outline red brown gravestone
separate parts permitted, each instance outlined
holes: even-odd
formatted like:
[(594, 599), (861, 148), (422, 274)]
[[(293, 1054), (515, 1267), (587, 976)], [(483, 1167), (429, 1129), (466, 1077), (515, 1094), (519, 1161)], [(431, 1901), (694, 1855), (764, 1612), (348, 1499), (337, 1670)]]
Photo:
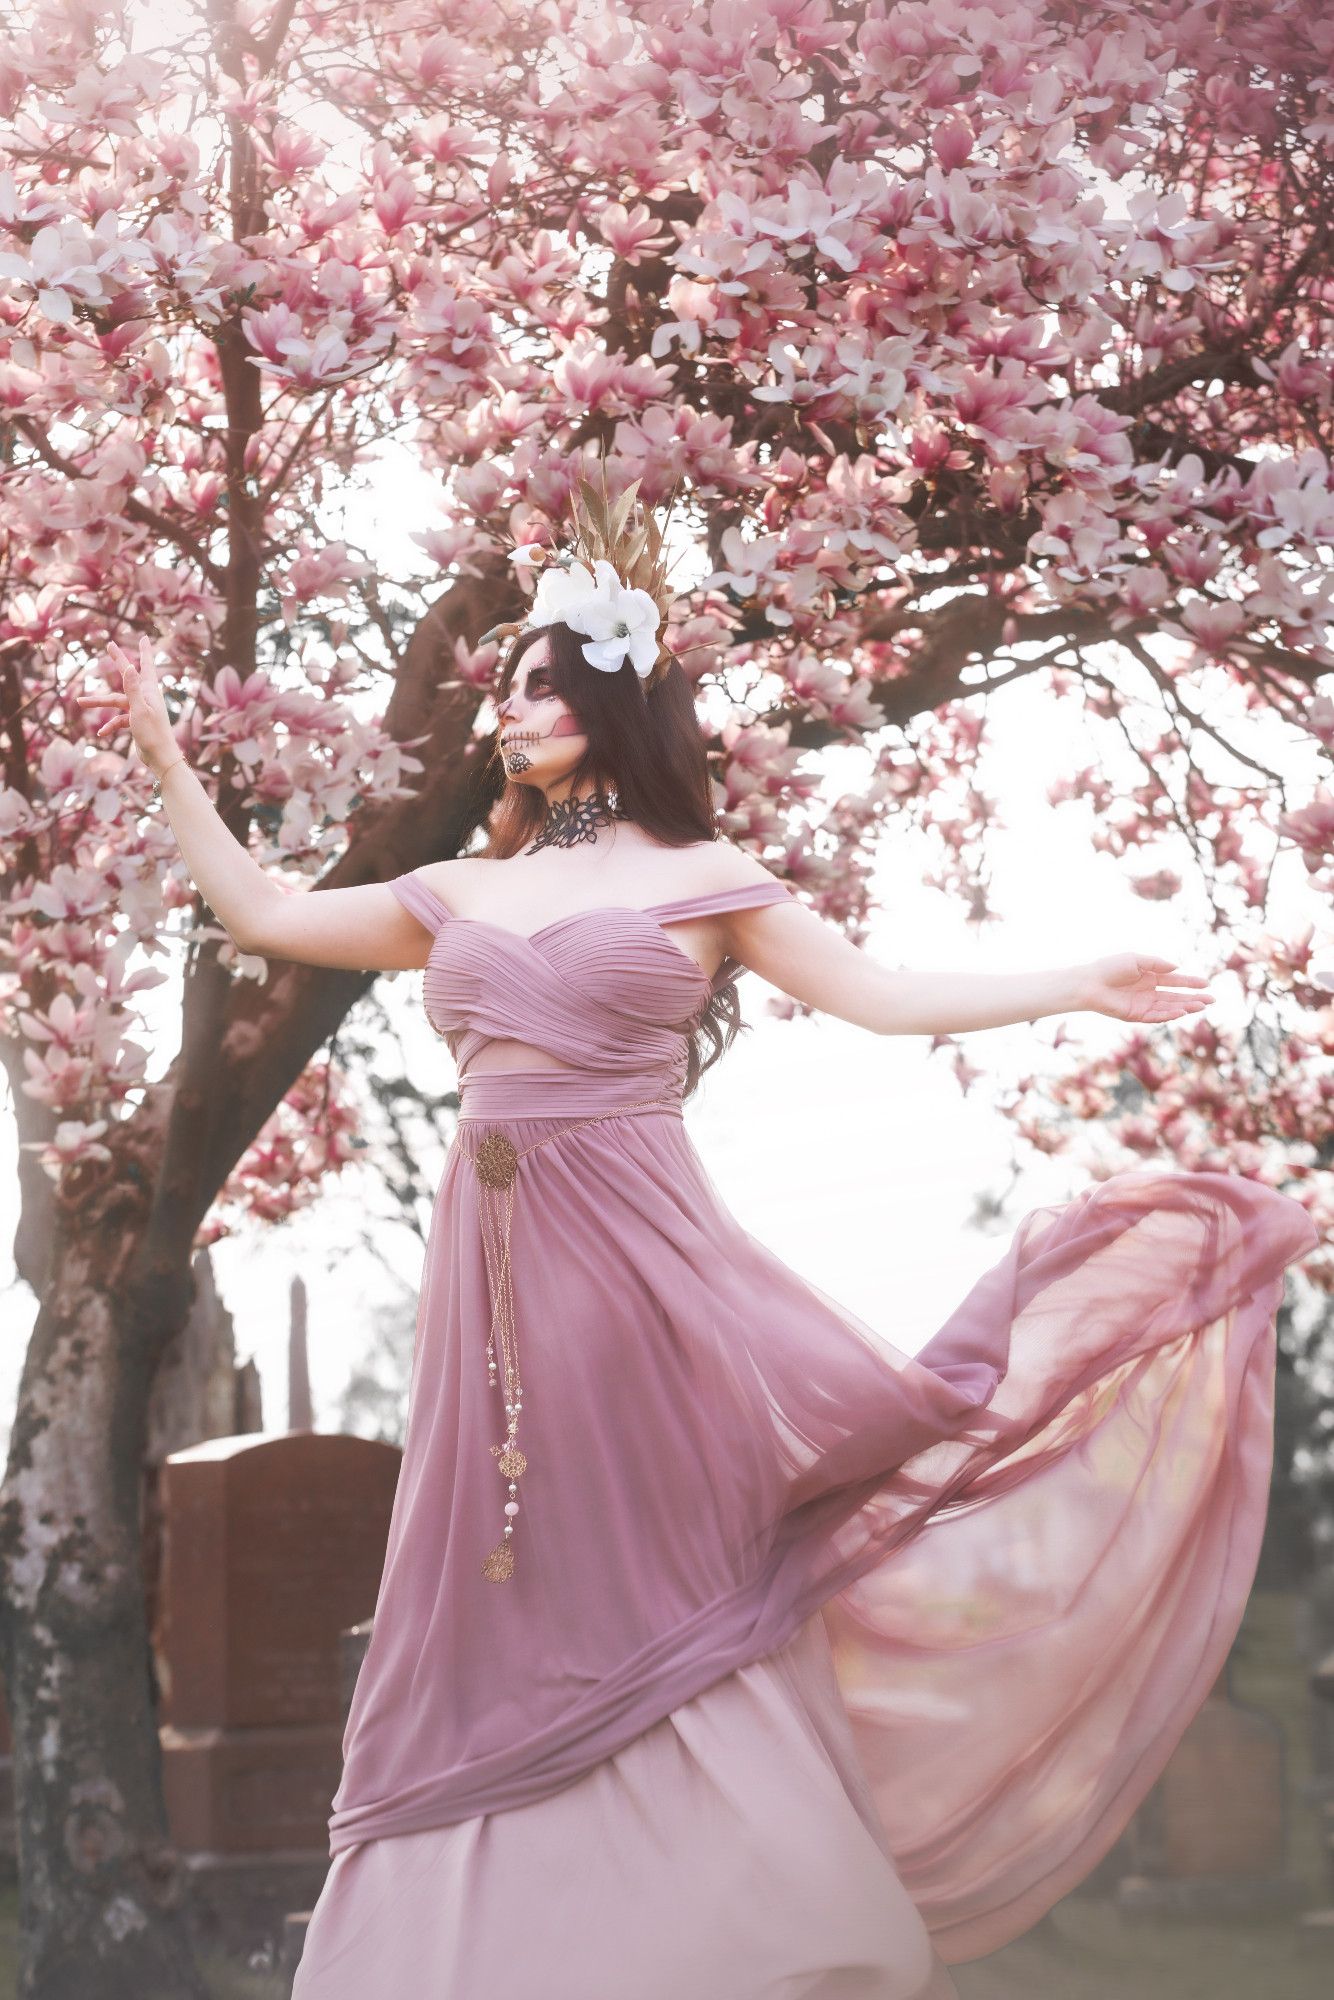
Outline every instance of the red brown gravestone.
[(327, 1866), (327, 1818), (340, 1775), (344, 1711), (339, 1676), (339, 1633), (374, 1610), (402, 1453), (395, 1446), (351, 1436), (304, 1432), (222, 1438), (171, 1455), (163, 1464), (163, 1574), (155, 1647), (162, 1696), (164, 1787), (171, 1832), (211, 1904), (227, 1904), (217, 1878), (230, 1877), (253, 1918), (253, 1885), (269, 1882), (284, 1912), (303, 1873), (318, 1882)]
[(1118, 1884), (1117, 1902), (1128, 1915), (1275, 1914), (1298, 1907), (1304, 1899), (1304, 1885), (1287, 1867), (1284, 1742), (1276, 1719), (1232, 1695), (1231, 1655), (1131, 1823), (1133, 1871)]
[[(1306, 1670), (1310, 1704), (1307, 1734), (1312, 1765), (1304, 1796), (1316, 1818), (1318, 1843), (1323, 1868), (1322, 1895), (1334, 1895), (1334, 1561), (1330, 1560), (1329, 1522), (1322, 1518), (1320, 1525), (1321, 1560), (1307, 1581), (1297, 1606), (1298, 1648)], [(1334, 1942), (1334, 1901), (1305, 1912), (1302, 1920), (1308, 1942)]]

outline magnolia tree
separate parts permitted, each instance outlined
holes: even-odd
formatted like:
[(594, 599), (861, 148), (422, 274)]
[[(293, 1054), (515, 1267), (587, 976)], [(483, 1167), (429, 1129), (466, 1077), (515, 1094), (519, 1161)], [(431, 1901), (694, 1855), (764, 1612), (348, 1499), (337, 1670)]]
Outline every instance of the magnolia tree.
[[(561, 539), (571, 486), (599, 452), (652, 503), (678, 490), (703, 560), (672, 614), (713, 756), (721, 824), (860, 938), (876, 834), (904, 816), (936, 841), (939, 883), (984, 917), (985, 798), (976, 753), (990, 700), (1020, 676), (1087, 713), (1092, 761), (1072, 784), (1150, 898), (1203, 878), (1218, 910), (1221, 959), (1272, 1023), (1273, 1060), (1200, 1022), (1158, 1030), (1014, 1109), (1038, 1145), (1075, 1115), (1116, 1121), (1127, 1145), (1280, 1181), (1329, 1224), (1331, 1006), (1304, 937), (1277, 936), (1266, 915), (1269, 871), (1301, 851), (1317, 911), (1332, 879), (1331, 708), (1330, 248), (1334, 27), (1318, 0), (836, 5), (830, 0), (659, 0), (651, 7), (463, 0), (201, 0), (197, 6), (42, 0), (0, 10), (0, 898), (0, 1042), (22, 1140), (18, 1267), (39, 1298), (0, 1503), (1, 1649), (15, 1738), (23, 1881), (22, 1993), (93, 2000), (199, 1995), (162, 1808), (139, 1565), (138, 1471), (154, 1368), (189, 1306), (191, 1248), (239, 1213), (281, 1218), (351, 1156), (362, 1092), (324, 1048), (368, 977), (246, 958), (199, 903), (129, 744), (92, 736), (108, 643), (154, 647), (183, 746), (235, 833), (287, 886), (364, 883), (460, 850), (485, 807), (492, 648), (477, 636), (524, 603), (509, 548)], [(413, 538), (437, 577), (384, 574), (330, 522), (391, 444), (437, 479), (435, 507)], [(848, 745), (862, 776), (831, 799), (818, 753)], [(1110, 791), (1098, 742), (1141, 759), (1142, 783)], [(1152, 1096), (1147, 1118), (1117, 1088), (1130, 1076)], [(1255, 747), (1280, 735), (1289, 781)]]

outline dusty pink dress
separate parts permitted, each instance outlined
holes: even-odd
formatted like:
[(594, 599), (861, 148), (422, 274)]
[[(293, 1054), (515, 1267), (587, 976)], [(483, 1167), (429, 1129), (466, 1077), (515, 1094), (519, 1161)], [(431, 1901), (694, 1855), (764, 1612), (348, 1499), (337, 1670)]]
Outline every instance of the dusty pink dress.
[[(1271, 1468), (1274, 1319), (1286, 1266), (1316, 1245), (1314, 1226), (1297, 1201), (1231, 1174), (1129, 1172), (1025, 1217), (1006, 1253), (914, 1357), (900, 1351), (744, 1232), (709, 1181), (680, 1116), (687, 1030), (711, 983), (670, 934), (674, 921), (785, 897), (782, 887), (560, 917), (529, 937), (449, 913), (416, 873), (390, 885), (435, 937), (423, 979), (426, 1013), (459, 1062), (463, 1112), (436, 1199), (425, 1257), (405, 1449), (370, 1648), (356, 1686), (330, 1825), (333, 1862), (310, 1927), (293, 2000), (482, 2000), (508, 1991), (542, 2000), (949, 2000), (948, 1964), (986, 1954), (1020, 1933), (1090, 1871), (1123, 1829), (1210, 1687), (1237, 1632), (1257, 1561)], [(487, 1345), (500, 1286), (487, 1136), (511, 1140), (509, 1257), (522, 1378), (521, 1477), (499, 1470), (506, 1397), (489, 1377)], [(493, 1037), (548, 1051), (566, 1068), (467, 1075), (474, 1054)], [(512, 1576), (483, 1574), (498, 1544), (513, 1554)], [(812, 1176), (840, 1166), (800, 1152)]]

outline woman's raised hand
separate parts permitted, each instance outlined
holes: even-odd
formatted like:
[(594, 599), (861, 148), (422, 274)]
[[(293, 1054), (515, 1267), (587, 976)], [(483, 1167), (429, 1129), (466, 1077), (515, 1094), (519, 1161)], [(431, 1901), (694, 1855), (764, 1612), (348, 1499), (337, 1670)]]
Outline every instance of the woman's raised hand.
[(161, 691), (150, 641), (145, 637), (141, 639), (137, 664), (115, 641), (108, 643), (103, 668), (110, 685), (105, 691), (79, 693), (75, 699), (81, 707), (91, 710), (111, 711), (91, 729), (97, 739), (121, 728), (126, 720), (143, 761), (156, 777), (181, 754)]
[(1143, 1023), (1159, 1023), (1200, 1011), (1216, 996), (1204, 990), (1208, 982), (1203, 977), (1182, 972), (1169, 960), (1149, 955), (1126, 953), (1104, 957), (1082, 967), (1082, 1007), (1120, 1020)]

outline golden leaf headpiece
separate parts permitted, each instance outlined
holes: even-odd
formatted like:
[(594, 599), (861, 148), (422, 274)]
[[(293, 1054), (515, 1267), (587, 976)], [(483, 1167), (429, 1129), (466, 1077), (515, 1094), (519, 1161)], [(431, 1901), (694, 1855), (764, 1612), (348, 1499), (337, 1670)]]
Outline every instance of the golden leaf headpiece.
[(663, 551), (664, 536), (651, 510), (636, 504), (640, 480), (634, 480), (613, 503), (607, 495), (604, 465), (602, 492), (582, 477), (572, 506), (573, 530), (571, 547), (553, 553), (537, 542), (518, 546), (510, 557), (520, 568), (540, 571), (527, 618), (499, 623), (483, 634), (479, 644), (495, 639), (507, 644), (525, 629), (562, 622), (584, 637), (583, 656), (597, 670), (615, 672), (629, 660), (646, 694), (659, 680), (673, 657), (663, 638), (671, 597)]

